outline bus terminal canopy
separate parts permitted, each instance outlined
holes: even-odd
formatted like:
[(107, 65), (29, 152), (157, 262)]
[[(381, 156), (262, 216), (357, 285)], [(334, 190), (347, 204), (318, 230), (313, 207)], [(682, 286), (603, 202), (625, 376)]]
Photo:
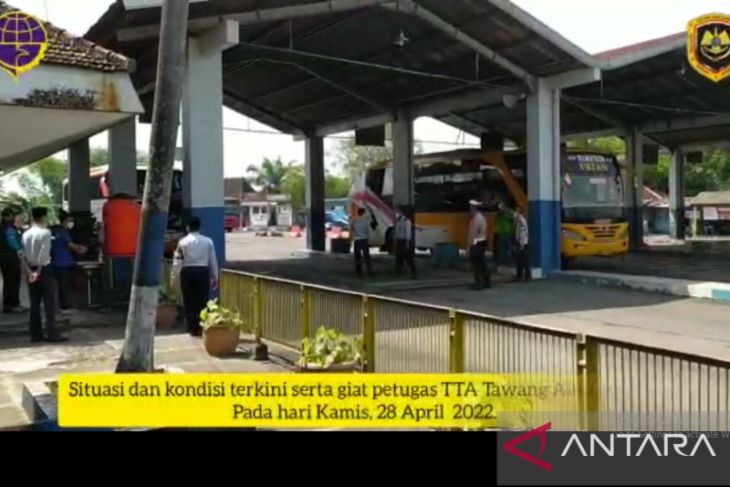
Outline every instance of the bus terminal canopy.
[[(730, 80), (716, 84), (697, 75), (686, 61), (686, 32), (591, 56), (507, 0), (198, 0), (191, 3), (190, 35), (202, 37), (223, 22), (237, 21), (238, 44), (223, 53), (224, 102), (228, 107), (287, 133), (324, 135), (381, 124), (395, 119), (401, 109), (413, 117), (431, 116), (476, 135), (490, 132), (523, 144), (526, 136), (525, 99), (542, 77), (563, 90), (561, 120), (563, 135), (613, 133), (621, 135), (637, 128), (656, 142), (669, 147), (730, 138)], [(159, 0), (118, 0), (87, 33), (87, 38), (138, 60), (134, 81), (149, 114), (153, 96), (160, 15)]]
[[(636, 129), (655, 142), (669, 148), (730, 141), (730, 79), (715, 83), (701, 76), (690, 67), (687, 60), (687, 32), (673, 35), (595, 55), (593, 65), (602, 69), (602, 77), (600, 81), (567, 88), (562, 93), (561, 125), (563, 134), (585, 136), (609, 134), (626, 135), (630, 131)], [(498, 107), (484, 110), (472, 110), (459, 115), (477, 124), (492, 123), (519, 137), (524, 137), (525, 111)], [(452, 116), (442, 119), (448, 123), (468, 130), (469, 126), (462, 123), (459, 117)]]
[[(534, 90), (539, 76), (561, 84), (592, 81), (601, 73), (591, 67), (592, 57), (507, 0), (257, 0), (205, 0), (191, 3), (189, 35), (201, 37), (222, 22), (238, 22), (238, 44), (223, 53), (224, 102), (228, 107), (287, 133), (325, 135), (361, 127), (379, 125), (392, 120), (400, 109), (412, 116), (459, 117), (464, 111), (501, 106), (522, 100), (525, 94)], [(117, 1), (87, 33), (86, 38), (135, 58), (139, 66), (133, 80), (149, 113), (153, 97), (161, 2)], [(465, 116), (462, 121), (473, 131), (500, 131), (488, 121), (470, 125)]]

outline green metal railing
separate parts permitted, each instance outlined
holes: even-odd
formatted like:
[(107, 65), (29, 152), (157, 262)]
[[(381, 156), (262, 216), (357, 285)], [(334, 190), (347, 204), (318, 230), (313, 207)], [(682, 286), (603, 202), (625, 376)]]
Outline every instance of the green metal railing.
[(225, 270), (221, 280), (221, 300), (224, 305), (239, 309), (250, 331), (260, 338), (298, 348), (302, 339), (313, 334), (319, 326), (336, 329), (349, 337), (363, 339), (367, 371), (382, 373), (469, 373), (524, 374), (542, 378), (551, 386), (558, 382), (576, 392), (565, 397), (564, 414), (546, 413), (543, 418), (532, 417), (532, 422), (551, 421), (554, 429), (627, 430), (730, 430), (730, 363), (713, 359), (514, 322), (480, 314), (327, 288), (274, 278)]

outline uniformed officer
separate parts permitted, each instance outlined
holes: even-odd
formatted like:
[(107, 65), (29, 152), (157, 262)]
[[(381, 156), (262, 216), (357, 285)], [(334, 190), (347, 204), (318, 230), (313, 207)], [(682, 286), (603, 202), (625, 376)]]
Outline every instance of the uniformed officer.
[(219, 272), (218, 262), (213, 241), (200, 233), (201, 223), (200, 219), (196, 217), (191, 217), (188, 223), (188, 235), (179, 241), (177, 249), (175, 253), (174, 272), (179, 273), (188, 330), (191, 336), (201, 336), (200, 313), (207, 305), (212, 289), (217, 289)]

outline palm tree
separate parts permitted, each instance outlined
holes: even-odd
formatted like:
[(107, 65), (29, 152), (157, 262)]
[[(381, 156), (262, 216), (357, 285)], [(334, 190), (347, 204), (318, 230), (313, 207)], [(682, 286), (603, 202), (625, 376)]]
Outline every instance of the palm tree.
[(251, 165), (246, 171), (252, 175), (249, 180), (253, 183), (263, 188), (266, 193), (270, 193), (277, 194), (281, 192), (283, 182), (285, 181), (290, 172), (294, 169), (295, 165), (293, 161), (285, 164), (280, 157), (274, 159), (264, 158), (260, 166)]

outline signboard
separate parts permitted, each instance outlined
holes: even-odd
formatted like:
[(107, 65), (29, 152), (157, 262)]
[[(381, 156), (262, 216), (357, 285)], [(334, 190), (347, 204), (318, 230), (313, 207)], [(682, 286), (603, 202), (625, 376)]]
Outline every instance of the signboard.
[(570, 154), (567, 160), (567, 169), (569, 174), (590, 176), (593, 175), (607, 175), (615, 173), (615, 167), (611, 158), (603, 155), (595, 154)]
[(730, 15), (715, 13), (702, 16), (690, 21), (688, 25), (688, 40), (687, 47), (689, 64), (701, 75), (717, 83), (730, 76)]
[(703, 220), (708, 221), (715, 221), (719, 220), (719, 216), (718, 209), (715, 207), (704, 207), (703, 210)]

